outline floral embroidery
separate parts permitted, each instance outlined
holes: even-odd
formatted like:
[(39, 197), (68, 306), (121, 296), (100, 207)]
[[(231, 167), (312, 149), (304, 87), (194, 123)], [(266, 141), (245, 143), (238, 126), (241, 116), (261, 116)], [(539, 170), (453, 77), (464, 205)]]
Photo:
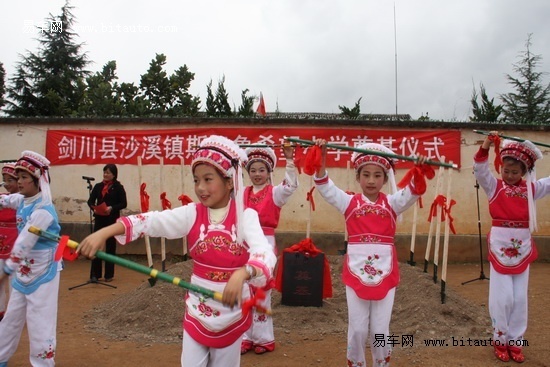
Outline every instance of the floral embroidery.
[(377, 359), (376, 364), (377, 366), (381, 367), (388, 366), (390, 361), (390, 357), (389, 355), (383, 359)]
[(515, 186), (505, 185), (504, 184), (505, 194), (508, 197), (513, 197), (522, 198), (527, 200), (527, 193), (526, 189), (519, 186)]
[(206, 238), (198, 242), (194, 249), (195, 254), (198, 255), (204, 253), (209, 250), (213, 250), (218, 251), (226, 250), (230, 253), (236, 256), (240, 256), (245, 251), (243, 247), (237, 243), (232, 241), (224, 236), (217, 236)]
[(30, 276), (32, 273), (31, 267), (34, 263), (34, 259), (29, 259), (31, 260), (25, 259), (23, 264), (20, 265), (19, 270), (22, 276)]
[(208, 272), (205, 274), (207, 279), (209, 279), (215, 281), (228, 281), (232, 273), (231, 272), (215, 271), (211, 271), (213, 272)]
[(249, 195), (248, 202), (252, 205), (248, 205), (251, 206), (256, 205), (262, 202), (264, 199), (266, 195), (268, 190), (266, 189), (262, 189), (261, 191), (256, 194), (252, 193), (252, 190), (250, 193), (250, 197)]
[(509, 221), (504, 221), (500, 223), (499, 226), (503, 227), (512, 228), (525, 228), (525, 224), (521, 222)]
[(206, 306), (205, 300), (202, 296), (199, 300), (200, 302), (198, 306), (194, 305), (192, 306), (200, 312), (200, 316), (207, 317), (216, 317), (220, 316), (220, 311), (211, 307), (207, 305)]
[(379, 243), (381, 242), (381, 238), (379, 236), (373, 235), (361, 235), (360, 238), (360, 242), (367, 243)]
[(0, 253), (5, 253), (9, 250), (10, 246), (8, 244), (4, 242), (7, 238), (7, 236), (3, 235), (1, 235), (0, 238)]
[(521, 252), (519, 251), (523, 243), (522, 240), (520, 240), (512, 238), (511, 240), (512, 246), (513, 247), (501, 247), (500, 251), (502, 252), (501, 257), (505, 256), (509, 258), (512, 258), (521, 256)]
[(377, 269), (374, 265), (375, 261), (379, 260), (379, 255), (375, 254), (374, 256), (368, 256), (364, 267), (360, 269), (361, 274), (363, 275), (367, 274), (368, 279), (374, 279), (374, 277), (378, 275), (380, 276), (384, 273), (382, 271)]
[(263, 323), (267, 322), (268, 318), (266, 314), (262, 313), (263, 314), (256, 313), (255, 316), (255, 322), (263, 322)]
[(365, 365), (361, 362), (351, 361), (353, 360), (347, 359), (347, 366), (350, 367), (361, 367)]
[(368, 205), (366, 205), (359, 208), (355, 211), (355, 216), (358, 218), (364, 216), (368, 214), (372, 214), (377, 215), (382, 217), (386, 217), (388, 215), (387, 211), (383, 209), (376, 206)]
[(45, 359), (53, 359), (55, 356), (55, 350), (54, 350), (52, 345), (50, 343), (48, 350), (44, 351), (43, 353), (39, 353), (37, 356), (38, 358)]

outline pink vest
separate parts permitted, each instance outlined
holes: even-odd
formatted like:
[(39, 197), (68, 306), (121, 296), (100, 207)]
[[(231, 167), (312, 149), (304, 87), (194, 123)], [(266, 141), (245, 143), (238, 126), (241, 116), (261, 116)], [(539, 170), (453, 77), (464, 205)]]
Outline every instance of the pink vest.
[(346, 226), (348, 233), (348, 247), (343, 270), (343, 282), (354, 290), (360, 298), (368, 300), (380, 300), (384, 298), (389, 290), (397, 286), (400, 281), (397, 256), (394, 244), (394, 237), (396, 229), (396, 214), (390, 206), (386, 194), (380, 193), (377, 202), (373, 204), (364, 201), (361, 193), (353, 197), (345, 213)]
[(503, 180), (498, 179), (494, 196), (489, 200), (489, 209), (492, 219), (492, 227), (488, 237), (489, 250), (488, 255), (489, 260), (493, 266), (499, 273), (508, 274), (518, 274), (524, 271), (530, 263), (534, 261), (538, 256), (537, 250), (529, 229), (529, 219), (527, 193), (527, 188), (525, 180), (516, 186), (512, 186), (505, 184)]
[(254, 195), (253, 190), (253, 186), (246, 187), (244, 193), (245, 206), (253, 209), (258, 213), (261, 226), (265, 235), (274, 235), (279, 222), (281, 208), (276, 205), (273, 200), (273, 185), (268, 185)]
[(9, 259), (11, 252), (18, 235), (18, 231), (16, 225), (16, 209), (4, 208), (6, 209), (0, 209), (0, 259)]
[[(208, 208), (198, 202), (197, 206), (197, 216), (195, 222), (187, 236), (187, 240), (190, 245), (189, 252), (194, 261), (192, 283), (217, 291), (222, 292), (232, 273), (246, 264), (249, 258), (248, 247), (245, 243), (241, 244), (235, 242), (236, 236), (236, 213), (235, 204), (232, 199), (226, 218), (220, 224), (211, 224), (208, 215)], [(183, 325), (186, 332), (199, 343), (209, 347), (220, 348), (233, 344), (252, 325), (252, 312), (245, 317), (238, 306), (231, 309), (212, 299), (206, 299), (200, 295), (188, 292), (186, 299), (186, 310)], [(246, 284), (243, 288), (243, 298), (247, 297), (249, 290)]]

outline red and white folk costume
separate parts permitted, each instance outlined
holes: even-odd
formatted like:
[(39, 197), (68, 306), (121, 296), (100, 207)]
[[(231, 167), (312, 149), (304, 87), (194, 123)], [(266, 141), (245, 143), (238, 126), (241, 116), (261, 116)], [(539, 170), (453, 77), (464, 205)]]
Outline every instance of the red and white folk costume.
[[(243, 209), (242, 163), (246, 160), (246, 154), (233, 142), (221, 136), (212, 136), (201, 142), (199, 149), (194, 154), (192, 167), (204, 163), (214, 166), (226, 177), (232, 177), (234, 184), (234, 197), (225, 208), (211, 209), (200, 203), (193, 203), (170, 210), (159, 212), (149, 212), (118, 219), (125, 227), (125, 235), (115, 237), (123, 245), (142, 236), (161, 237), (172, 239), (188, 236), (189, 252), (194, 262), (191, 283), (222, 293), (226, 284), (233, 272), (248, 264), (262, 269), (261, 273), (243, 286), (242, 297), (244, 301), (251, 295), (250, 286), (264, 287), (272, 278), (276, 258), (261, 229), (257, 213), (251, 209)], [(244, 315), (239, 307), (230, 308), (189, 290), (185, 299), (186, 306), (183, 324), (184, 332), (182, 356), (181, 360), (182, 366), (221, 367), (236, 367), (240, 365), (240, 344), (242, 335), (252, 324), (252, 313)]]
[[(270, 174), (270, 179), (268, 183), (262, 186), (253, 185), (246, 187), (244, 194), (245, 206), (257, 210), (262, 229), (272, 248), (273, 253), (276, 254), (275, 229), (278, 225), (282, 206), (286, 204), (288, 200), (298, 187), (298, 181), (296, 168), (292, 159), (286, 159), (286, 168), (284, 180), (276, 186), (272, 185), (273, 172), (278, 158), (272, 148), (266, 147), (252, 147), (245, 150), (248, 160), (246, 166), (248, 172), (253, 162), (264, 162)], [(275, 349), (273, 326), (273, 320), (270, 315), (254, 312), (253, 324), (243, 337), (242, 349), (247, 350), (258, 347), (258, 352), (271, 351)], [(267, 309), (271, 309), (271, 286), (266, 291), (266, 298), (261, 302), (261, 306)]]
[[(391, 347), (388, 341), (390, 323), (396, 287), (400, 280), (394, 238), (398, 216), (416, 202), (422, 192), (416, 192), (414, 187), (410, 184), (400, 191), (396, 189), (393, 167), (393, 162), (388, 158), (360, 153), (353, 153), (351, 160), (357, 173), (364, 165), (373, 164), (381, 166), (388, 176), (392, 194), (388, 195), (381, 192), (374, 203), (361, 193), (351, 195), (337, 187), (327, 175), (321, 178), (315, 178), (315, 184), (323, 198), (345, 216), (346, 226), (348, 233), (348, 246), (344, 261), (342, 278), (345, 285), (348, 308), (348, 341), (347, 354), (348, 366), (366, 366), (365, 347), (370, 338), (373, 366), (389, 366)], [(394, 154), (389, 148), (375, 143), (368, 143), (359, 148), (373, 150)]]
[(16, 171), (22, 170), (26, 171), (38, 180), (40, 191), (36, 195), (29, 197), (17, 194), (3, 196), (0, 200), (0, 207), (16, 208), (18, 236), (9, 257), (5, 262), (2, 270), (7, 274), (12, 274), (11, 279), (12, 291), (4, 318), (0, 323), (0, 367), (8, 366), (8, 361), (17, 349), (21, 334), (25, 325), (27, 326), (30, 348), (30, 365), (37, 367), (50, 367), (55, 365), (57, 316), (60, 273), (63, 263), (54, 259), (58, 242), (36, 236), (28, 231), (29, 226), (35, 226), (56, 234), (61, 230), (57, 215), (51, 200), (48, 169), (49, 161), (40, 154), (25, 150), (15, 165)]
[(537, 181), (535, 173), (535, 161), (542, 158), (542, 152), (530, 141), (520, 142), (505, 140), (500, 153), (501, 158), (510, 157), (522, 162), (527, 170), (527, 180), (522, 180), (516, 185), (509, 185), (500, 178), (494, 177), (489, 168), (489, 150), (481, 147), (474, 157), (474, 176), (487, 195), (489, 202), (489, 211), (492, 218), (492, 225), (488, 238), (489, 249), (488, 254), (491, 268), (490, 273), (489, 308), (494, 330), (493, 339), (500, 341), (505, 347), (510, 340), (521, 341), (527, 327), (527, 299), (529, 266), (537, 257), (537, 249), (530, 233), (536, 228), (536, 216), (535, 201), (550, 194), (550, 178), (544, 178)]
[[(0, 269), (3, 268), (4, 262), (9, 257), (18, 233), (16, 225), (16, 210), (9, 208), (0, 209)], [(9, 286), (9, 282), (0, 282), (0, 321), (2, 318), (6, 309), (7, 299), (7, 295)], [(5, 164), (2, 168), (2, 175), (7, 175), (17, 180), (17, 176), (15, 172), (15, 162), (11, 162)], [(2, 196), (7, 194), (1, 193)]]

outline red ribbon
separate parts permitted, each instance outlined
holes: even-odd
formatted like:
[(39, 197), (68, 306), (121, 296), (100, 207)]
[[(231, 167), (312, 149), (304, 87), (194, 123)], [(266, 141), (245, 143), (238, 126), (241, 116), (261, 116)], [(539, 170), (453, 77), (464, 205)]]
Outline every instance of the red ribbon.
[(446, 205), (447, 199), (444, 195), (438, 195), (435, 199), (431, 206), (428, 221), (431, 222), (432, 218), (437, 215), (437, 206), (442, 206), (441, 221), (445, 221), (447, 215), (449, 218), (449, 227), (453, 234), (457, 234), (453, 223), (454, 219), (451, 215), (451, 210), (452, 206), (456, 204), (456, 201), (451, 199), (451, 200), (448, 206)]
[(495, 169), (497, 173), (500, 173), (500, 168), (502, 165), (502, 159), (500, 155), (500, 145), (501, 141), (500, 136), (496, 135), (489, 135), (489, 140), (493, 142), (495, 155), (494, 163)]
[(313, 186), (307, 194), (307, 200), (308, 202), (309, 200), (312, 211), (315, 211), (315, 204), (313, 194), (313, 192), (315, 188), (315, 186)]
[(191, 198), (184, 194), (182, 194), (177, 198), (179, 199), (183, 207), (184, 206), (188, 204), (193, 202), (193, 200)]
[(65, 235), (64, 235), (60, 237), (60, 238), (54, 259), (57, 261), (61, 260), (61, 258), (68, 261), (72, 261), (78, 258), (78, 253), (76, 253), (76, 249), (73, 249), (68, 246), (67, 245), (69, 240), (69, 236)]
[(305, 162), (303, 172), (308, 175), (311, 176), (320, 169), (321, 165), (322, 150), (319, 146), (315, 145), (309, 147), (307, 153), (305, 157)]
[(414, 187), (414, 189), (419, 196), (425, 193), (427, 186), (426, 182), (426, 178), (431, 179), (435, 176), (435, 172), (432, 166), (427, 164), (422, 164), (420, 165), (416, 165), (411, 168), (397, 185), (399, 188), (403, 188), (410, 184), (412, 180)]
[(162, 192), (160, 196), (162, 208), (163, 210), (170, 209), (171, 209), (171, 202), (167, 199), (166, 198), (166, 192)]
[(146, 191), (145, 189), (146, 187), (146, 183), (142, 183), (140, 187), (140, 198), (141, 212), (144, 213), (148, 212), (149, 210), (149, 196)]
[(261, 301), (263, 301), (266, 297), (265, 291), (264, 290), (260, 288), (256, 288), (253, 296), (244, 302), (242, 304), (242, 312), (244, 316), (245, 316), (255, 308), (259, 311), (264, 313), (268, 313), (267, 309), (259, 305)]

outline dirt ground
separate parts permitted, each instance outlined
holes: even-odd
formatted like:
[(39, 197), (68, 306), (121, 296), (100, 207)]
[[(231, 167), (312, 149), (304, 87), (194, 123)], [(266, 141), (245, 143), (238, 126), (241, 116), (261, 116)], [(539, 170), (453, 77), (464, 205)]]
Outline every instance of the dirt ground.
[[(80, 259), (67, 264), (62, 274), (59, 298), (58, 335), (56, 367), (72, 367), (179, 366), (181, 347), (183, 304), (183, 290), (170, 284), (158, 282), (151, 288), (146, 276), (117, 266), (113, 288), (98, 284), (90, 284), (69, 290), (69, 288), (84, 283), (89, 272), (89, 260)], [(500, 366), (505, 364), (494, 359), (491, 347), (467, 346), (469, 339), (487, 341), (491, 335), (490, 323), (487, 306), (489, 280), (480, 280), (481, 268), (479, 264), (450, 264), (448, 268), (445, 305), (441, 303), (441, 285), (433, 282), (432, 268), (425, 274), (418, 263), (417, 267), (401, 264), (401, 283), (397, 291), (390, 330), (400, 343), (402, 337), (412, 336), (413, 346), (394, 345), (391, 366), (421, 366), (425, 367), (446, 366)], [(257, 356), (252, 351), (242, 357), (241, 367), (285, 366), (290, 367), (319, 366), (345, 366), (347, 315), (344, 288), (339, 279), (342, 256), (329, 256), (333, 281), (334, 297), (324, 301), (322, 307), (293, 307), (281, 305), (279, 292), (274, 292), (273, 299), (274, 326), (277, 346), (274, 352)], [(547, 281), (550, 277), (550, 263), (534, 263), (531, 269), (529, 296), (529, 325), (525, 337), (530, 346), (525, 348), (526, 359), (525, 366), (550, 366), (550, 336), (548, 329), (550, 295)], [(16, 353), (10, 362), (10, 367), (28, 367), (28, 340), (25, 332)], [(188, 281), (192, 261), (168, 263), (167, 271)], [(425, 346), (424, 340), (445, 339), (448, 346)], [(484, 272), (487, 277), (490, 269), (485, 263)], [(453, 338), (460, 345), (452, 346)], [(368, 362), (370, 366), (370, 353), (367, 348)], [(142, 264), (144, 259), (132, 258)], [(156, 262), (155, 267), (160, 269), (160, 263)]]

